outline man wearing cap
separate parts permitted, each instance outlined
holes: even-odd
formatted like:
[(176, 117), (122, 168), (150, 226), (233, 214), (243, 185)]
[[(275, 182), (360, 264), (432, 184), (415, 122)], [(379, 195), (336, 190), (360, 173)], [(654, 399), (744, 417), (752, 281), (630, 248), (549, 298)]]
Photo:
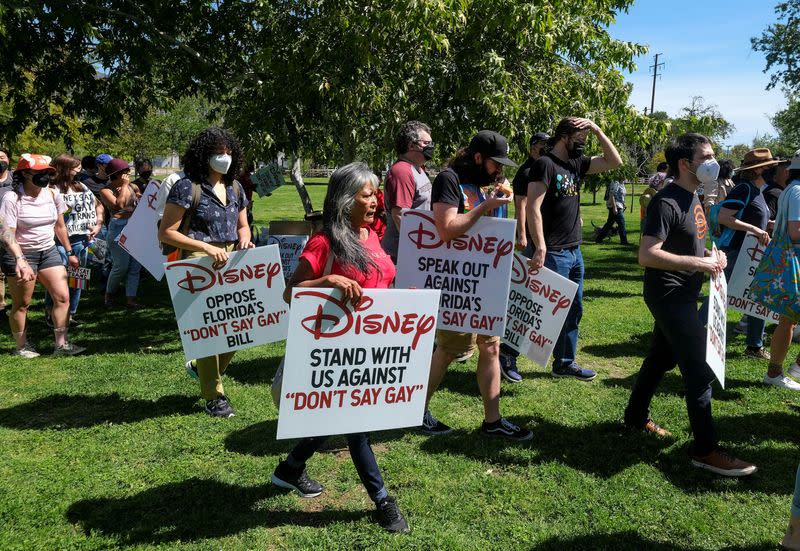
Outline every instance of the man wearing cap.
[[(556, 377), (573, 377), (587, 382), (597, 377), (594, 371), (581, 368), (576, 361), (578, 327), (583, 311), (582, 303), (584, 266), (580, 245), (582, 241), (582, 221), (580, 213), (580, 187), (584, 176), (612, 170), (622, 165), (622, 160), (615, 146), (595, 123), (585, 118), (570, 117), (561, 120), (549, 141), (550, 151), (538, 160), (531, 171), (531, 182), (528, 188), (527, 221), (534, 249), (530, 265), (534, 270), (544, 266), (577, 283), (578, 289), (554, 348), (552, 374)], [(597, 136), (603, 155), (590, 157), (583, 154), (586, 138), (589, 131)]]
[(96, 167), (96, 171), (94, 175), (86, 180), (84, 183), (94, 193), (98, 200), (101, 200), (100, 195), (100, 190), (108, 184), (108, 177), (106, 171), (107, 164), (112, 161), (112, 156), (104, 152), (103, 154), (97, 155), (95, 159)]
[[(523, 251), (525, 255), (530, 256), (532, 250), (530, 236), (527, 228), (526, 217), (527, 192), (530, 181), (530, 172), (535, 163), (539, 159), (546, 149), (546, 145), (549, 135), (543, 132), (537, 132), (531, 138), (529, 144), (529, 156), (517, 171), (512, 183), (517, 223), (516, 231), (517, 247)], [(516, 364), (519, 352), (502, 342), (499, 357), (501, 373), (504, 379), (512, 383), (521, 382), (522, 377), (517, 368)]]
[[(516, 166), (508, 157), (508, 143), (504, 137), (493, 131), (483, 130), (473, 137), (468, 147), (460, 150), (448, 168), (438, 175), (433, 184), (431, 200), (434, 219), (440, 238), (447, 242), (466, 233), (484, 215), (495, 215), (511, 202), (511, 196), (497, 195), (493, 191), (487, 194), (481, 189), (503, 181), (503, 166)], [(484, 434), (522, 441), (532, 439), (532, 433), (511, 423), (500, 415), (499, 402), (500, 398), (499, 337), (439, 330), (437, 334), (437, 345), (432, 358), (425, 413), (422, 428), (423, 432), (433, 435), (440, 435), (452, 432), (451, 428), (434, 417), (428, 408), (430, 398), (442, 381), (448, 367), (456, 357), (473, 350), (477, 344), (479, 355), (476, 374), (484, 408), (484, 419), (481, 429)]]
[(425, 163), (432, 159), (434, 152), (434, 146), (430, 133), (430, 127), (418, 121), (408, 121), (401, 128), (395, 140), (395, 147), (398, 159), (386, 174), (384, 202), (388, 213), (386, 231), (381, 242), (382, 247), (396, 264), (397, 258), (401, 213), (403, 209), (417, 209), (430, 210), (431, 206), (430, 202), (432, 185), (424, 168)]

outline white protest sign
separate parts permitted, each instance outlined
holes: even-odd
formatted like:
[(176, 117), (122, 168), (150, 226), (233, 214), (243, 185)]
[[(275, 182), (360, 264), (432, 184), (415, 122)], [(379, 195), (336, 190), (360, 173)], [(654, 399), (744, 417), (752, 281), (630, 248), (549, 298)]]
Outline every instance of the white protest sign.
[(68, 287), (75, 289), (85, 289), (88, 287), (88, 283), (91, 279), (91, 269), (87, 267), (81, 266), (74, 268), (68, 265), (66, 266), (68, 281)]
[(438, 328), (487, 335), (502, 336), (504, 332), (515, 236), (516, 221), (484, 216), (464, 235), (445, 242), (439, 236), (430, 211), (416, 210), (404, 210), (400, 230), (396, 282), (396, 288), (438, 289), (442, 291), (439, 312)]
[(229, 253), (229, 261), (219, 269), (213, 268), (210, 256), (167, 263), (165, 269), (183, 347), (187, 359), (206, 357), (221, 353), (247, 348), (287, 338), (288, 308), (282, 297), (285, 285), (282, 275), (278, 247), (273, 245)]
[(276, 244), (279, 246), (280, 254), (285, 281), (289, 281), (297, 267), (300, 256), (308, 240), (308, 236), (304, 235), (269, 235), (267, 242), (269, 244)]
[(158, 240), (157, 229), (158, 214), (156, 209), (158, 192), (161, 183), (152, 180), (146, 188), (127, 224), (120, 234), (119, 245), (124, 249), (159, 281), (164, 277), (164, 264), (167, 259), (161, 252), (160, 244)]
[(707, 325), (706, 358), (706, 362), (719, 381), (724, 390), (725, 384), (726, 333), (727, 313), (726, 305), (727, 284), (724, 272), (716, 276), (712, 275), (710, 279), (709, 292), (709, 303)]
[(544, 267), (537, 270), (530, 269), (527, 264), (528, 258), (515, 252), (511, 275), (511, 284), (503, 342), (545, 368), (578, 289), (578, 284)]
[(344, 300), (340, 290), (316, 288), (293, 288), (277, 432), (278, 439), (372, 431), (421, 425), (422, 421), (434, 339), (439, 290), (366, 289), (358, 306)]
[(757, 318), (763, 319), (768, 323), (778, 323), (780, 315), (750, 298), (750, 287), (765, 249), (759, 242), (755, 235), (747, 233), (744, 239), (732, 273), (728, 287), (728, 308), (736, 310)]

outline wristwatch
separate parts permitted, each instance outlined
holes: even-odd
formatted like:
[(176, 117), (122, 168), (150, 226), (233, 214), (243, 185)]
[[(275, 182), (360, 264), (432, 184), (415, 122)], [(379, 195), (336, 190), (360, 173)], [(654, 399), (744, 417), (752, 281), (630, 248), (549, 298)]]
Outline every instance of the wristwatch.
[(75, 252), (72, 250), (68, 250), (70, 251), (66, 251), (66, 257), (75, 256)]

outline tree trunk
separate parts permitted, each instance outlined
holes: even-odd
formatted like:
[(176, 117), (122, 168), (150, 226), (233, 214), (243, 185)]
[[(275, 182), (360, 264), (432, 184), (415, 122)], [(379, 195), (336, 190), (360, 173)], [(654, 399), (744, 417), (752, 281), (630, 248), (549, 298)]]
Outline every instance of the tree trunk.
[(292, 182), (295, 186), (300, 197), (306, 216), (310, 215), (314, 210), (308, 193), (305, 187), (302, 174), (302, 160), (299, 154), (295, 152), (291, 152), (290, 155), (291, 160), (290, 177)]

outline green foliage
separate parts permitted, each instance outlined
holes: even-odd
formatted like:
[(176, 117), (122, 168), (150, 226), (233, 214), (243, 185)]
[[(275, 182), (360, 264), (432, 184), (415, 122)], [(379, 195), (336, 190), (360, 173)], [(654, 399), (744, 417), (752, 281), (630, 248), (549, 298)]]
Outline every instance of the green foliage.
[(770, 120), (778, 133), (779, 139), (785, 149), (789, 149), (791, 153), (800, 148), (800, 95), (787, 95), (787, 99), (788, 103), (786, 107), (775, 114)]
[(800, 89), (800, 0), (788, 0), (777, 4), (775, 8), (777, 22), (767, 27), (760, 37), (751, 38), (752, 49), (765, 53), (767, 63), (764, 72), (772, 72), (767, 90), (777, 86), (795, 91)]

